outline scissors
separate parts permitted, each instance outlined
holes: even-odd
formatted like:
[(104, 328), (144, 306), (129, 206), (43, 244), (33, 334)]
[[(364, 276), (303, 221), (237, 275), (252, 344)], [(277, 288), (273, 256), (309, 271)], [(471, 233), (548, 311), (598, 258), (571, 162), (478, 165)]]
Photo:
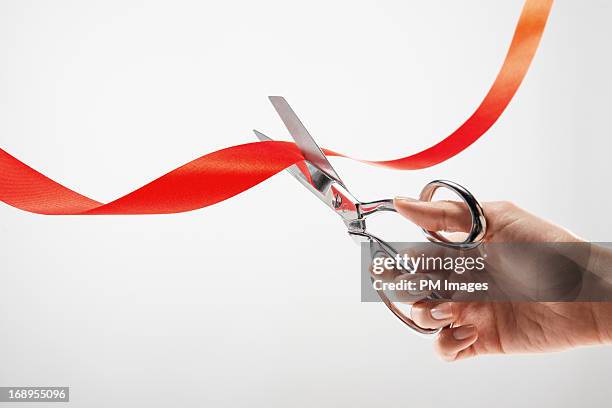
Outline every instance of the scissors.
[[(342, 218), (350, 236), (358, 242), (370, 243), (371, 254), (382, 252), (393, 259), (398, 253), (390, 244), (368, 232), (366, 226), (366, 219), (373, 214), (384, 211), (396, 212), (391, 198), (367, 202), (358, 201), (350, 192), (321, 149), (314, 140), (286, 100), (280, 96), (270, 96), (269, 99), (306, 160), (299, 165), (293, 165), (286, 170)], [(450, 190), (460, 197), (464, 202), (471, 215), (471, 229), (464, 241), (458, 242), (451, 241), (437, 231), (423, 230), (426, 237), (431, 242), (457, 249), (469, 249), (477, 247), (482, 241), (486, 233), (486, 222), (481, 205), (468, 190), (456, 183), (445, 180), (436, 180), (427, 184), (420, 193), (420, 201), (431, 201), (437, 189), (444, 188)], [(417, 332), (423, 334), (437, 334), (441, 329), (429, 329), (418, 326), (410, 317), (410, 313), (391, 300), (383, 290), (377, 290), (378, 294), (387, 307), (404, 323)], [(262, 141), (273, 140), (255, 129), (254, 134)], [(433, 299), (440, 298), (434, 293), (427, 297)]]

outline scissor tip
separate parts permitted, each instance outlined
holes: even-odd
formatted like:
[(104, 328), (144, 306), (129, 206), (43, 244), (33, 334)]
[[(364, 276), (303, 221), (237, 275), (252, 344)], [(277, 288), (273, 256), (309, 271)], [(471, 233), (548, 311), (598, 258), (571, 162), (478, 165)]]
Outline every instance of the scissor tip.
[(271, 139), (262, 133), (255, 129), (253, 129), (253, 132), (257, 138), (261, 141), (271, 141)]

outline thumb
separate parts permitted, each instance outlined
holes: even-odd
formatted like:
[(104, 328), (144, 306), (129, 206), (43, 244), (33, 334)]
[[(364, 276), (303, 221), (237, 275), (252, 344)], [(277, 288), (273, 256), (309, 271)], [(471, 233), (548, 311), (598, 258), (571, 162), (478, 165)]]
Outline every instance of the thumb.
[(451, 201), (421, 201), (410, 198), (399, 197), (394, 198), (394, 207), (400, 214), (426, 230), (435, 231), (458, 232), (469, 232), (471, 228), (471, 216), (467, 207), (463, 202)]

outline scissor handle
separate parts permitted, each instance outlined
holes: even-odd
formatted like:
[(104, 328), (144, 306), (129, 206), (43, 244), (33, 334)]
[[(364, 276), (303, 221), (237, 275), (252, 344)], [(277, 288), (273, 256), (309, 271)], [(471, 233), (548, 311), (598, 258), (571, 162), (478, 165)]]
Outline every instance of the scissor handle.
[[(405, 324), (419, 334), (428, 336), (439, 333), (441, 328), (435, 329), (423, 328), (413, 321), (409, 313), (407, 313), (399, 307), (388, 297), (384, 290), (375, 289), (379, 297), (395, 316)], [(371, 257), (375, 254), (382, 253), (389, 257), (394, 258), (398, 253), (394, 247), (385, 241), (367, 232), (359, 232), (356, 231), (348, 233), (355, 238), (358, 237), (364, 241), (369, 243), (370, 247)], [(388, 209), (382, 211), (393, 211), (389, 206)], [(436, 298), (435, 294), (430, 299)], [(375, 280), (371, 277), (372, 282)]]
[(422, 335), (430, 336), (439, 333), (443, 328), (432, 329), (428, 328), (423, 328), (413, 321), (411, 317), (401, 310), (395, 303), (391, 301), (383, 291), (377, 291), (378, 295), (383, 302), (391, 311), (394, 315), (398, 318), (406, 325), (418, 333)]
[[(438, 244), (457, 249), (469, 249), (477, 247), (485, 237), (486, 231), (486, 221), (482, 207), (472, 194), (459, 184), (445, 180), (437, 180), (429, 183), (421, 190), (420, 201), (431, 201), (435, 192), (440, 188), (447, 188), (459, 196), (465, 203), (471, 215), (472, 223), (470, 232), (464, 241), (460, 242), (451, 241), (436, 231), (423, 230), (428, 240)], [(373, 214), (383, 211), (397, 212), (391, 199), (359, 203), (360, 214), (363, 218), (358, 225), (361, 229), (353, 230), (349, 229), (349, 234), (356, 238), (369, 242), (373, 253), (382, 251), (392, 258), (396, 257), (397, 251), (389, 243), (365, 231), (365, 218)], [(376, 290), (379, 296), (384, 303), (402, 322), (415, 331), (424, 335), (430, 335), (438, 333), (441, 329), (430, 329), (421, 327), (412, 320), (411, 316), (398, 307), (396, 303), (390, 299), (383, 290)], [(426, 298), (430, 300), (441, 299), (434, 291)]]
[(420, 201), (431, 201), (434, 194), (438, 189), (443, 188), (450, 190), (460, 197), (466, 205), (471, 215), (471, 229), (464, 241), (460, 242), (455, 242), (448, 239), (438, 232), (425, 229), (423, 231), (427, 239), (435, 243), (458, 249), (469, 249), (477, 247), (483, 240), (486, 234), (486, 221), (482, 207), (476, 199), (467, 189), (460, 185), (451, 181), (445, 180), (436, 180), (427, 184), (422, 190), (420, 196)]

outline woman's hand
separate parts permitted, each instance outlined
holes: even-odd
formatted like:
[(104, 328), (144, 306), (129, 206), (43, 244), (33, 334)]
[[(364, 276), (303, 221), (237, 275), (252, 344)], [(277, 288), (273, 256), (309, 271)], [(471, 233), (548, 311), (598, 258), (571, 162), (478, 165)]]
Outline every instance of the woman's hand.
[[(415, 323), (425, 328), (445, 328), (439, 333), (436, 343), (436, 351), (443, 358), (449, 361), (486, 354), (546, 352), (563, 350), (582, 345), (612, 343), (612, 302), (591, 303), (581, 302), (454, 302), (435, 303), (427, 300), (413, 304), (411, 316)], [(582, 240), (565, 229), (543, 220), (507, 202), (492, 202), (483, 204), (487, 225), (486, 242), (542, 242), (546, 243), (563, 242), (582, 242)], [(393, 203), (398, 212), (416, 224), (428, 230), (452, 232), (468, 232), (471, 225), (470, 215), (462, 203), (448, 201), (424, 202), (407, 198), (396, 198)], [(453, 327), (446, 327), (452, 323)]]

